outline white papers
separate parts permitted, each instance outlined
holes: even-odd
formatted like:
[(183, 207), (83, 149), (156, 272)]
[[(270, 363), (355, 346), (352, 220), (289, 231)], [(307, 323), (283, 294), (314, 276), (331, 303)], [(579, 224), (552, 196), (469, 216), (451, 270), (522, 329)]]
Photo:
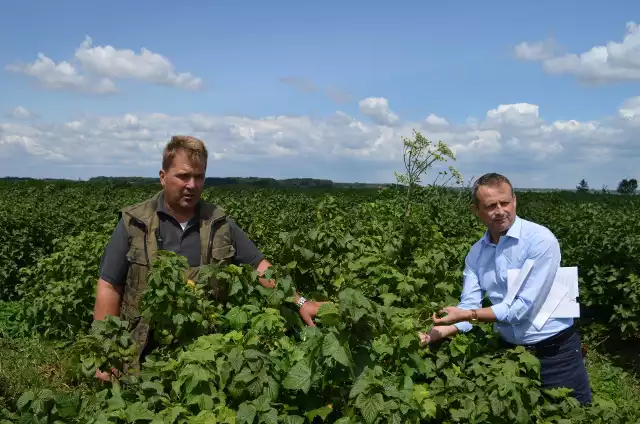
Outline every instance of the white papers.
[(569, 292), (562, 299), (558, 306), (551, 315), (551, 317), (558, 318), (572, 318), (580, 316), (580, 309), (577, 300), (579, 296), (578, 275), (578, 271), (577, 267), (562, 267), (558, 269), (554, 282), (554, 285), (559, 284), (566, 286)]
[(530, 272), (534, 262), (535, 261), (531, 259), (527, 259), (520, 270), (516, 269), (512, 269), (508, 270), (508, 290), (506, 295), (503, 301), (509, 305), (512, 303), (519, 290), (525, 279)]
[(542, 305), (538, 313), (533, 321), (533, 326), (539, 331), (553, 314), (554, 315), (557, 310), (562, 308), (562, 304), (567, 297), (568, 291), (569, 291), (567, 286), (563, 284), (558, 284), (554, 281), (546, 301)]
[[(578, 278), (578, 271), (577, 267), (560, 267), (557, 272), (550, 291), (547, 297), (533, 322), (534, 327), (539, 331), (550, 317), (555, 318), (574, 318), (580, 316), (580, 308), (577, 299), (579, 295)], [(522, 269), (512, 269), (508, 270), (507, 277), (508, 290), (504, 300), (507, 304), (511, 305), (522, 285), (530, 273), (534, 260), (526, 260)]]

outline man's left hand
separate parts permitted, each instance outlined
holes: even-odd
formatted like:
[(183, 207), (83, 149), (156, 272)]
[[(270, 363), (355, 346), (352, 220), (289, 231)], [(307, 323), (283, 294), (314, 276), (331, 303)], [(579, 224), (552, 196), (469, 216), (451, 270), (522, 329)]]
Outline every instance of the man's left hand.
[(304, 322), (309, 326), (316, 326), (313, 320), (316, 316), (318, 312), (319, 307), (326, 302), (322, 302), (306, 301), (299, 310), (299, 313)]
[(461, 309), (457, 307), (444, 307), (440, 312), (448, 314), (441, 318), (437, 318), (436, 314), (433, 315), (433, 320), (436, 325), (448, 325), (469, 320), (470, 316), (470, 311)]

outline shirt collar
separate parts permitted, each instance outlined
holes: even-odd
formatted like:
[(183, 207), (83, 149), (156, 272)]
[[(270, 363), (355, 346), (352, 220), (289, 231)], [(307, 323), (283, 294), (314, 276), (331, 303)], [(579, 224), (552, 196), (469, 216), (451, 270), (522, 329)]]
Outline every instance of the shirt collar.
[[(519, 240), (521, 236), (522, 220), (516, 215), (514, 222), (508, 230), (505, 236), (517, 239)], [(486, 244), (493, 244), (488, 229), (484, 234), (482, 241)]]

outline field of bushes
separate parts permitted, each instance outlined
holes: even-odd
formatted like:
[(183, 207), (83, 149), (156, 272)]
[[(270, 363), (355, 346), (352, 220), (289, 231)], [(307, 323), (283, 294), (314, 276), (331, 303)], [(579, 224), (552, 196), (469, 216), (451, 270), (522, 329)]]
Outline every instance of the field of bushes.
[[(638, 357), (640, 334), (640, 197), (585, 193), (518, 193), (518, 215), (549, 227), (560, 240), (564, 266), (579, 266), (582, 317), (579, 322), (594, 393), (594, 404), (582, 408), (563, 390), (546, 391), (540, 388), (538, 360), (523, 349), (501, 350), (490, 325), (477, 325), (472, 332), (431, 347), (420, 347), (417, 332), (429, 330), (432, 311), (458, 302), (464, 258), (471, 245), (483, 234), (483, 226), (471, 212), (469, 193), (429, 187), (415, 191), (410, 215), (406, 217), (406, 193), (398, 188), (356, 190), (241, 188), (207, 188), (205, 198), (225, 208), (275, 265), (276, 291), (261, 288), (251, 270), (234, 266), (202, 269), (201, 276), (215, 275), (228, 286), (230, 297), (223, 303), (210, 300), (202, 280), (190, 286), (180, 271), (185, 265), (184, 258), (166, 252), (154, 262), (151, 281), (144, 298), (144, 315), (156, 326), (159, 346), (147, 359), (139, 376), (125, 374), (110, 384), (92, 378), (96, 368), (119, 367), (132, 351), (127, 322), (114, 318), (92, 325), (95, 286), (102, 251), (115, 225), (119, 208), (152, 196), (160, 186), (95, 183), (3, 181), (0, 190), (0, 423), (316, 423), (640, 423), (640, 373)], [(329, 302), (321, 308), (317, 327), (305, 327), (287, 301), (294, 287), (306, 297)]]

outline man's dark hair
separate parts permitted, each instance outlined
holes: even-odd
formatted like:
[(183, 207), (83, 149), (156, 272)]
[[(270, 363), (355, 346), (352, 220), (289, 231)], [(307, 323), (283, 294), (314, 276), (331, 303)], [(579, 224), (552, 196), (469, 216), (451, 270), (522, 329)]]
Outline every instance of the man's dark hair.
[(507, 177), (503, 175), (496, 173), (487, 173), (478, 178), (475, 182), (473, 187), (472, 200), (475, 205), (479, 205), (479, 200), (477, 194), (479, 187), (484, 186), (489, 186), (494, 187), (502, 183), (506, 183), (510, 186), (512, 197), (513, 195), (513, 187), (511, 183)]

